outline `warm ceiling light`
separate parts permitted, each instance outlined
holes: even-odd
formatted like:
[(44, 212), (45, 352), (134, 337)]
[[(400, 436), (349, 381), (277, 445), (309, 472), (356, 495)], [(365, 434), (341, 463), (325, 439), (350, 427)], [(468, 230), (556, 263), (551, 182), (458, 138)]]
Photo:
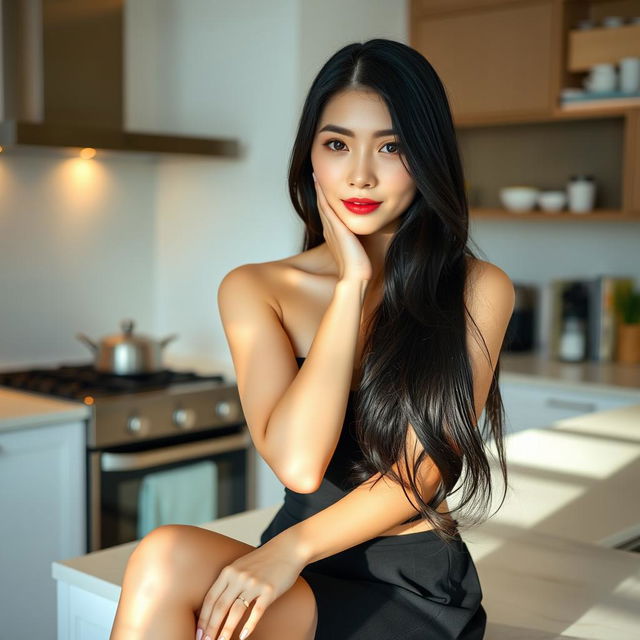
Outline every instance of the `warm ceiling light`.
[(4, 149), (1, 145), (0, 148), (0, 153), (4, 151)]
[(96, 156), (96, 150), (93, 148), (83, 148), (80, 152), (80, 157), (86, 160), (91, 159)]

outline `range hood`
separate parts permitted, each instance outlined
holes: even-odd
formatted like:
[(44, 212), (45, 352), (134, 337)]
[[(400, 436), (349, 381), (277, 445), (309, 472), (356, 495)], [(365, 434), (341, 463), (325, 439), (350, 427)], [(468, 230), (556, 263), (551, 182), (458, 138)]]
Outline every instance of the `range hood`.
[(0, 0), (1, 41), (0, 54), (0, 145), (7, 149), (29, 146), (78, 149), (88, 147), (98, 149), (134, 152), (189, 154), (222, 157), (236, 157), (239, 153), (239, 143), (236, 139), (191, 137), (124, 130), (123, 115), (124, 79), (124, 0)]

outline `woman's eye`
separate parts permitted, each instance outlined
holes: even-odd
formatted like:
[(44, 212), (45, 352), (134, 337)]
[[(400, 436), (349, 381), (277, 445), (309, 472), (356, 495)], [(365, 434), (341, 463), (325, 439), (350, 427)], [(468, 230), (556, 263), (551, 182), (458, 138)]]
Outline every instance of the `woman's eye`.
[[(332, 139), (328, 141), (323, 145), (334, 151), (340, 151), (344, 148), (339, 148), (337, 149), (331, 146), (334, 142), (345, 147), (344, 143), (336, 139)], [(382, 148), (387, 147), (394, 147), (396, 150), (389, 153), (393, 154), (398, 153), (399, 149), (399, 145), (396, 143), (385, 143)]]
[(397, 153), (399, 150), (399, 145), (395, 143), (385, 143), (384, 147), (386, 147), (390, 146), (395, 148), (395, 152), (392, 153)]
[(343, 143), (342, 142), (338, 140), (332, 139), (325, 143), (325, 147), (326, 146), (332, 150), (334, 151), (338, 151), (342, 149), (336, 149), (330, 146), (333, 143), (337, 143), (341, 145), (343, 145)]

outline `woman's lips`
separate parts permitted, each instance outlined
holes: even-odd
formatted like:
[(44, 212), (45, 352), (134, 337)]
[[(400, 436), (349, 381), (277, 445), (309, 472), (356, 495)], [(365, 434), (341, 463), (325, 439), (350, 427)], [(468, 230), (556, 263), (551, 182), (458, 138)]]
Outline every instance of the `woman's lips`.
[(357, 204), (353, 202), (349, 201), (342, 200), (343, 203), (348, 210), (356, 214), (366, 214), (370, 213), (379, 207), (381, 203), (377, 203)]

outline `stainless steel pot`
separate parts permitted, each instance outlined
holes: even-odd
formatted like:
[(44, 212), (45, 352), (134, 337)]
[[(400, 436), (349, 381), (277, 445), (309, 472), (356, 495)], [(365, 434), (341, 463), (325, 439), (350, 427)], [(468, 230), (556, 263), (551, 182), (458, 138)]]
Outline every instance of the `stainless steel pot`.
[(95, 369), (101, 372), (119, 375), (128, 375), (150, 373), (155, 373), (163, 370), (162, 359), (162, 351), (169, 342), (177, 338), (177, 334), (173, 334), (161, 340), (156, 340), (140, 334), (133, 335), (134, 320), (123, 320), (121, 323), (122, 333), (103, 337), (98, 344), (82, 333), (77, 333), (76, 337), (91, 349), (95, 357)]

